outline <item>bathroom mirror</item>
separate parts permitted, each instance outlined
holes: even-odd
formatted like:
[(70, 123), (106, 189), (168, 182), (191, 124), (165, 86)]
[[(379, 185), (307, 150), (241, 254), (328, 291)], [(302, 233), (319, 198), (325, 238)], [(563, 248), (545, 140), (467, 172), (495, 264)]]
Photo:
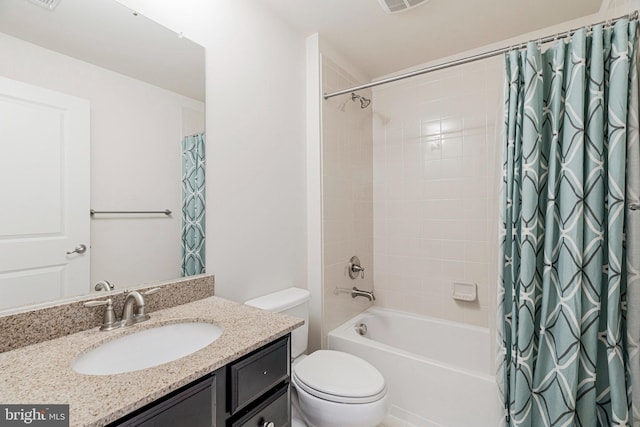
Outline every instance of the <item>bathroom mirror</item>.
[[(183, 141), (186, 137), (204, 134), (204, 48), (112, 0), (3, 0), (0, 4), (0, 84), (0, 114), (5, 116), (4, 125), (0, 125), (1, 169), (0, 178), (0, 259), (0, 314), (17, 307), (64, 299), (91, 292), (96, 282), (106, 279), (117, 288), (173, 279), (182, 276), (181, 257)], [(65, 211), (77, 191), (65, 188), (66, 168), (77, 167), (85, 174), (77, 182), (85, 200), (80, 217)], [(55, 251), (63, 254), (51, 261), (51, 244), (80, 223), (88, 230), (82, 237), (70, 239)], [(82, 259), (86, 265), (86, 275), (70, 274), (61, 264), (60, 258), (69, 263)], [(72, 145), (65, 137), (80, 134), (84, 152), (76, 158), (66, 155)], [(41, 147), (21, 143), (31, 136), (51, 132), (53, 143), (46, 137)], [(31, 248), (8, 246), (31, 239), (31, 231), (45, 244)], [(37, 94), (26, 102), (13, 91), (24, 91)], [(12, 117), (17, 107), (19, 120), (25, 118), (26, 127), (5, 125), (21, 121)], [(26, 266), (41, 253), (45, 260), (35, 267)], [(68, 101), (79, 108), (80, 114), (59, 105)], [(68, 127), (69, 116), (80, 122), (77, 127)], [(127, 212), (90, 214), (89, 209), (101, 212)]]

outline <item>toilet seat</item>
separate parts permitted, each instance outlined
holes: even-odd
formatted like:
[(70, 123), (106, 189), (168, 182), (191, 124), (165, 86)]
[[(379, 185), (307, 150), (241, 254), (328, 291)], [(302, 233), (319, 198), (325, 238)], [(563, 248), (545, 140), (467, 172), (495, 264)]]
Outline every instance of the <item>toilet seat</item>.
[(314, 396), (324, 400), (339, 403), (371, 403), (379, 400), (385, 395), (387, 391), (384, 379), (378, 370), (366, 361), (356, 356), (343, 352), (328, 350), (318, 350), (297, 363), (293, 367), (292, 380), (295, 386)]

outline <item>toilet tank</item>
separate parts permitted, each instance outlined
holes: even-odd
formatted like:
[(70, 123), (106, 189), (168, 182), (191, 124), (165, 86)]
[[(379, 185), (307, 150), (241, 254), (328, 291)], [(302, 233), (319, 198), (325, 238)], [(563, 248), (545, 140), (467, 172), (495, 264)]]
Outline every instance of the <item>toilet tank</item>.
[(293, 287), (265, 295), (245, 302), (244, 304), (269, 311), (281, 313), (300, 318), (305, 321), (304, 325), (292, 331), (291, 348), (293, 358), (294, 358), (304, 353), (307, 347), (309, 314), (309, 308), (310, 292), (304, 289)]

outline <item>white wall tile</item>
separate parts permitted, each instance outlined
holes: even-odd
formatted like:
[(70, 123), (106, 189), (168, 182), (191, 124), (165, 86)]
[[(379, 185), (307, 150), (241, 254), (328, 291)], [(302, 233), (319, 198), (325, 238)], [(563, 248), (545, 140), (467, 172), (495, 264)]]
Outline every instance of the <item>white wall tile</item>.
[[(436, 72), (387, 86), (374, 89), (374, 113), (386, 119), (373, 127), (373, 140), (384, 140), (384, 149), (373, 149), (374, 181), (373, 226), (377, 237), (374, 242), (374, 281), (377, 289), (384, 290), (378, 305), (487, 327), (491, 297), (495, 297), (495, 259), (497, 255), (497, 244), (495, 240), (497, 171), (500, 165), (495, 124), (501, 119), (498, 112), (502, 99), (502, 81), (501, 60), (492, 60)], [(478, 300), (470, 303), (454, 301), (451, 297), (451, 285), (454, 280), (474, 282), (478, 284)]]
[[(400, 176), (403, 165), (403, 130), (401, 124), (381, 127), (377, 124), (375, 138), (372, 133), (373, 123), (372, 108), (364, 109), (346, 97), (338, 97), (339, 103), (324, 103), (322, 116), (323, 146), (322, 176), (323, 182), (323, 279), (324, 299), (322, 320), (324, 334), (372, 304), (363, 298), (352, 299), (347, 293), (335, 294), (336, 287), (349, 289), (355, 285), (366, 290), (373, 288), (373, 249), (375, 241), (383, 247), (388, 246), (388, 223), (387, 203), (384, 199), (390, 186), (386, 176)], [(323, 55), (323, 73), (329, 80), (324, 82), (324, 91), (331, 91), (326, 84), (336, 86), (335, 90), (359, 83), (334, 61)], [(364, 279), (352, 280), (346, 273), (347, 264), (352, 255), (358, 256), (365, 271)], [(379, 258), (381, 269), (379, 278), (383, 291), (392, 296), (385, 300), (400, 301), (386, 284), (396, 283), (386, 279), (385, 266), (392, 264), (381, 254)], [(374, 197), (373, 172), (374, 162), (378, 171), (379, 184), (375, 189), (379, 194), (381, 201), (374, 210)], [(362, 91), (361, 96), (371, 97), (370, 91)], [(374, 227), (374, 212), (379, 218)], [(374, 241), (374, 228), (377, 237)], [(374, 150), (378, 152), (374, 157)]]
[(463, 140), (462, 136), (460, 131), (460, 133), (455, 133), (448, 135), (443, 136), (442, 141), (442, 159), (453, 158), (457, 158), (462, 157), (463, 153)]
[(441, 161), (442, 167), (442, 175), (443, 179), (456, 179), (463, 176), (463, 167), (462, 158), (460, 157), (446, 158), (444, 155), (444, 147), (445, 143), (443, 141), (443, 157)]

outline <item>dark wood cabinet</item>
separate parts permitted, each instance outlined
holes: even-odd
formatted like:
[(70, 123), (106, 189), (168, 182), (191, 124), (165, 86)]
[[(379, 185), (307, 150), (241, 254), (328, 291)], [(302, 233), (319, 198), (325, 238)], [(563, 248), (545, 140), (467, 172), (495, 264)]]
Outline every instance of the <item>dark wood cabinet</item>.
[(291, 422), (289, 385), (287, 385), (279, 388), (272, 393), (251, 411), (239, 417), (235, 417), (233, 421), (230, 421), (230, 427), (246, 427), (289, 426)]
[(167, 427), (171, 426), (190, 427), (215, 427), (216, 413), (216, 379), (215, 375), (210, 374), (142, 408), (110, 425), (121, 427)]
[(290, 378), (290, 335), (287, 335), (247, 355), (236, 360), (208, 375), (158, 400), (111, 424), (110, 426), (139, 427), (291, 427)]
[[(219, 381), (224, 380), (226, 394), (223, 405), (219, 399), (218, 414), (218, 427), (289, 427), (291, 423), (290, 380), (290, 335), (287, 335), (233, 362), (216, 372)], [(222, 407), (226, 408), (223, 413)]]
[(231, 412), (235, 412), (244, 406), (259, 398), (277, 385), (288, 380), (289, 376), (290, 360), (288, 341), (280, 340), (238, 361), (229, 364), (231, 400)]

